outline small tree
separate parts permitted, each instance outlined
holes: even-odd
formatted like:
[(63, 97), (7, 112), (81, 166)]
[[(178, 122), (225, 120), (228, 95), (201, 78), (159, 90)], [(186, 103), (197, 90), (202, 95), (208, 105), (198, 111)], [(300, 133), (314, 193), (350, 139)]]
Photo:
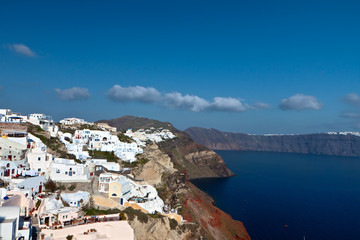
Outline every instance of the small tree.
[(73, 235), (69, 235), (65, 238), (68, 240), (72, 240), (73, 239)]
[(52, 191), (50, 192), (55, 192), (57, 188), (56, 182), (52, 181), (54, 180), (49, 179), (44, 185), (46, 189)]

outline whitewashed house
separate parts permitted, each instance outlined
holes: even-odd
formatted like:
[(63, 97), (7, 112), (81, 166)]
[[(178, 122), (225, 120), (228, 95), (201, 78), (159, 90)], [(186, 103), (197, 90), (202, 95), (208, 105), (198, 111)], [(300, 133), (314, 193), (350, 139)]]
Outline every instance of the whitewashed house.
[(26, 168), (24, 161), (7, 161), (1, 160), (0, 163), (0, 178), (6, 179), (10, 179), (15, 178), (22, 175)]
[[(93, 169), (96, 165), (98, 167), (100, 166), (105, 167), (107, 170), (112, 171), (119, 172), (121, 169), (120, 164), (119, 164), (115, 162), (109, 162), (105, 159), (91, 159), (86, 162), (86, 163), (89, 167), (89, 168)], [(96, 171), (103, 170), (101, 169), (96, 169)]]
[(81, 124), (85, 124), (87, 123), (84, 119), (74, 118), (67, 118), (60, 120), (60, 123), (64, 125), (70, 125), (79, 124), (83, 125)]
[(60, 182), (89, 182), (90, 180), (90, 176), (88, 167), (86, 165), (77, 163), (73, 160), (59, 158), (55, 158), (50, 170), (49, 176), (53, 181)]
[(107, 194), (109, 198), (119, 199), (120, 204), (127, 205), (124, 203), (136, 204), (150, 213), (154, 213), (156, 212), (163, 213), (164, 203), (162, 199), (158, 195), (157, 190), (153, 186), (149, 185), (141, 185), (132, 181), (126, 177), (121, 175), (110, 173), (103, 173), (99, 175), (99, 185), (98, 190), (99, 192)]
[(0, 137), (0, 160), (8, 160), (10, 161), (15, 160), (13, 161), (21, 160), (22, 157), (24, 157), (24, 154), (27, 148), (27, 145), (19, 143), (15, 141), (9, 140), (9, 138), (7, 137)]
[(3, 188), (2, 190), (1, 188), (2, 195), (1, 193), (0, 205), (1, 207), (6, 206), (19, 206), (20, 208), (20, 216), (28, 217), (31, 211), (34, 209), (35, 205), (30, 194), (25, 191), (19, 191), (13, 190), (9, 191)]
[(27, 121), (35, 125), (36, 125), (40, 126), (43, 130), (47, 131), (50, 133), (51, 137), (57, 137), (57, 134), (59, 130), (58, 125), (57, 127), (51, 116), (47, 116), (44, 114), (34, 113), (29, 115)]
[(31, 239), (31, 221), (29, 220), (23, 220), (25, 219), (20, 216), (20, 207), (18, 206), (3, 206), (5, 207), (0, 207), (0, 219), (2, 220), (0, 223), (0, 227), (1, 239), (8, 240), (27, 240)]
[(29, 133), (29, 138), (31, 141), (31, 148), (27, 154), (27, 161), (30, 167), (30, 169), (37, 171), (39, 175), (43, 174), (47, 174), (49, 169), (51, 165), (54, 160), (54, 156), (48, 153), (47, 154), (47, 149), (46, 144), (42, 143), (40, 139), (30, 134)]
[(132, 186), (130, 180), (124, 176), (120, 175), (116, 175), (109, 173), (101, 173), (99, 177), (99, 186), (98, 190), (99, 192), (107, 194), (109, 198), (119, 198), (121, 204), (124, 204), (130, 196), (128, 194), (130, 193)]
[(79, 191), (75, 193), (61, 193), (61, 198), (68, 203), (70, 207), (81, 207), (87, 204), (90, 198), (90, 194), (87, 192), (81, 191)]
[(64, 206), (60, 199), (56, 195), (45, 199), (43, 204), (41, 205), (39, 209), (39, 213), (40, 227), (50, 227), (55, 225), (59, 225), (63, 226), (71, 223), (72, 220), (78, 218), (79, 214), (79, 210), (78, 208), (70, 207), (64, 207)]
[(45, 186), (44, 186), (46, 182), (47, 181), (45, 176), (36, 176), (38, 177), (33, 177), (27, 178), (19, 182), (15, 187), (22, 191), (25, 190), (31, 191), (30, 192), (31, 196), (35, 196), (35, 195), (43, 192), (45, 188)]

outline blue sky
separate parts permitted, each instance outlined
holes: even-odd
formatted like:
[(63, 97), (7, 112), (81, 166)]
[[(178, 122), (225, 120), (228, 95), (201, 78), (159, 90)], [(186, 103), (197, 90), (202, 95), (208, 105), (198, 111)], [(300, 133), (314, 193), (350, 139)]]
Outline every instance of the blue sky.
[(181, 129), (193, 126), (209, 127), (227, 131), (254, 133), (303, 133), (360, 129), (360, 14), (360, 1), (144, 1), (59, 1), (3, 1), (0, 5), (0, 108), (9, 108), (22, 113), (43, 112), (59, 120), (65, 117), (80, 117), (92, 121), (130, 115), (142, 116), (170, 122)]

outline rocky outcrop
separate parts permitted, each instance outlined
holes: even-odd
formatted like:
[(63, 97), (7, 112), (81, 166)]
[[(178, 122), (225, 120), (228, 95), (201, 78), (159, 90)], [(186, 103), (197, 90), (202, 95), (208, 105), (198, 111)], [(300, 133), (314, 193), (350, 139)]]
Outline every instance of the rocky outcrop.
[(189, 179), (201, 178), (218, 177), (229, 177), (235, 175), (227, 168), (225, 163), (221, 157), (213, 151), (206, 147), (193, 141), (188, 134), (179, 131), (176, 138), (170, 139), (167, 140), (158, 144), (160, 149), (165, 153), (168, 154), (174, 164), (175, 168), (181, 171), (186, 170)]
[(169, 156), (160, 151), (158, 147), (155, 143), (151, 143), (153, 144), (148, 144), (144, 150), (144, 154), (141, 156), (150, 161), (139, 167), (133, 170), (133, 173), (137, 178), (145, 180), (149, 184), (155, 186), (162, 183), (162, 176), (165, 174), (169, 175), (177, 171), (174, 167)]
[(165, 217), (159, 218), (148, 218), (147, 222), (141, 221), (135, 216), (134, 220), (128, 222), (134, 230), (135, 234), (137, 240), (156, 240), (160, 239), (179, 240), (185, 240), (200, 239), (200, 230), (194, 229), (190, 229), (182, 228), (175, 223), (171, 223), (175, 225), (170, 225), (170, 219)]
[(193, 127), (185, 130), (194, 140), (214, 150), (229, 150), (252, 151), (288, 152), (291, 153), (316, 154), (343, 156), (360, 156), (360, 137), (352, 135), (328, 134), (324, 133), (316, 134), (292, 135), (252, 135), (237, 133), (222, 132), (214, 129), (196, 128)]

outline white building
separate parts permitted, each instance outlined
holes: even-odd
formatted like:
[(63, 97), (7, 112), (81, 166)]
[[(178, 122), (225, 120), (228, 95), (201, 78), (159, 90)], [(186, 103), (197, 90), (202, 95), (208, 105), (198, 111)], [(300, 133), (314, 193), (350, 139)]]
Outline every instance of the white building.
[(45, 188), (44, 186), (46, 182), (46, 177), (44, 176), (36, 176), (38, 177), (33, 177), (27, 178), (21, 181), (17, 184), (15, 189), (20, 189), (18, 190), (22, 191), (26, 190), (30, 192), (31, 196), (35, 196), (35, 195), (43, 192)]
[(25, 161), (10, 161), (0, 160), (0, 178), (7, 179), (9, 179), (16, 178), (16, 177), (24, 175), (23, 173), (26, 171), (27, 167), (25, 163)]
[(0, 227), (1, 239), (8, 240), (27, 240), (31, 239), (31, 223), (30, 221), (26, 221), (22, 218), (20, 216), (20, 207), (16, 206), (3, 206), (5, 207), (0, 207)]
[(81, 124), (85, 124), (87, 123), (84, 119), (74, 118), (67, 118), (60, 120), (60, 123), (64, 125), (70, 125), (79, 124), (83, 125)]
[(34, 113), (29, 115), (27, 121), (35, 125), (36, 125), (40, 126), (43, 130), (47, 131), (50, 133), (51, 137), (57, 137), (57, 134), (59, 129), (56, 125), (51, 116), (47, 116), (44, 114)]
[(13, 161), (21, 160), (21, 157), (24, 157), (25, 150), (27, 149), (27, 146), (25, 145), (11, 140), (7, 137), (0, 137), (0, 160), (8, 160), (10, 161), (15, 160)]
[[(107, 160), (105, 159), (92, 159), (85, 162), (89, 165), (88, 166), (92, 168), (96, 166), (101, 166), (106, 168), (107, 170), (112, 171), (119, 172), (121, 169), (120, 164), (113, 162), (107, 162)], [(98, 170), (102, 170), (100, 169), (95, 169)]]
[(63, 203), (61, 202), (60, 198), (57, 198), (57, 196), (51, 196), (53, 197), (46, 198), (42, 204), (39, 208), (39, 217), (40, 227), (50, 227), (54, 225), (59, 225), (63, 226), (69, 223), (74, 219), (78, 218), (79, 214), (79, 210), (78, 208), (70, 207), (64, 207)]
[(79, 191), (75, 193), (61, 193), (61, 198), (65, 201), (71, 206), (69, 207), (80, 207), (85, 205), (88, 203), (90, 196), (89, 192)]
[(47, 146), (38, 138), (31, 134), (29, 134), (29, 138), (31, 142), (31, 148), (27, 154), (27, 160), (30, 167), (30, 169), (37, 171), (39, 175), (42, 174), (47, 174), (49, 169), (51, 165), (54, 160), (54, 156), (48, 153), (47, 152)]
[(132, 181), (126, 177), (121, 175), (109, 173), (102, 173), (99, 177), (99, 185), (98, 190), (99, 192), (107, 194), (109, 198), (119, 199), (120, 204), (124, 205), (125, 203), (136, 204), (150, 213), (154, 213), (156, 212), (163, 213), (164, 203), (162, 199), (158, 195), (157, 190), (153, 186), (149, 185), (141, 185), (136, 183)]
[(26, 122), (27, 117), (25, 116), (21, 116), (20, 114), (14, 113), (13, 113), (11, 109), (0, 109), (0, 122), (17, 123), (22, 123)]
[(90, 180), (90, 176), (88, 167), (83, 164), (79, 164), (72, 160), (59, 158), (55, 158), (50, 170), (49, 176), (53, 181), (60, 182), (89, 182)]
[(19, 206), (20, 208), (20, 216), (27, 217), (28, 217), (30, 212), (34, 209), (35, 206), (31, 196), (28, 192), (24, 191), (9, 191), (3, 188), (1, 190), (1, 194), (0, 205), (1, 207), (8, 206)]

